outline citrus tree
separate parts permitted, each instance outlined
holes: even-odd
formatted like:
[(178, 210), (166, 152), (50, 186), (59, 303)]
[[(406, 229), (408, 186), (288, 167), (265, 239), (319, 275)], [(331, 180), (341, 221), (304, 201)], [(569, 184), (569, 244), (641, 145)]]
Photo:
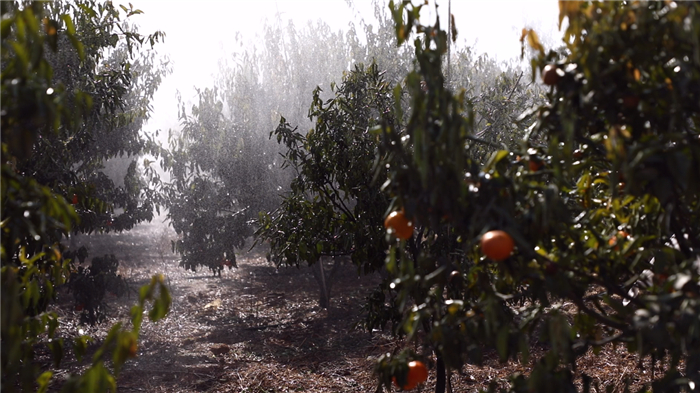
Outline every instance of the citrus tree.
[[(171, 142), (171, 151), (164, 161), (171, 175), (171, 182), (166, 187), (168, 205), (168, 215), (174, 229), (182, 237), (173, 244), (174, 250), (182, 255), (180, 266), (193, 270), (202, 265), (220, 275), (224, 267), (236, 267), (236, 250), (244, 247), (246, 239), (254, 233), (251, 221), (259, 212), (274, 206), (277, 189), (273, 152), (267, 146), (267, 139), (253, 126), (245, 121), (238, 122), (233, 120), (243, 116), (253, 122), (256, 117), (252, 112), (257, 108), (240, 101), (226, 102), (217, 89), (207, 89), (199, 92), (199, 103), (193, 106), (191, 115), (181, 112), (182, 130)], [(238, 87), (245, 89), (250, 98), (258, 96), (257, 83), (241, 79)]]
[[(312, 266), (321, 291), (321, 306), (327, 307), (330, 296), (331, 278), (337, 267), (338, 256), (349, 255), (361, 272), (370, 273), (378, 269), (377, 261), (383, 260), (385, 239), (377, 234), (383, 230), (377, 213), (386, 214), (388, 201), (380, 189), (387, 176), (383, 173), (367, 176), (377, 164), (376, 157), (379, 139), (365, 131), (382, 121), (390, 121), (400, 128), (406, 121), (411, 103), (407, 94), (400, 92), (398, 104), (402, 109), (402, 118), (394, 117), (393, 104), (387, 101), (392, 94), (391, 87), (400, 84), (414, 61), (409, 45), (398, 46), (392, 19), (382, 6), (375, 2), (376, 28), (362, 20), (361, 25), (367, 45), (360, 44), (355, 26), (351, 25), (344, 44), (337, 49), (351, 54), (355, 69), (345, 74), (339, 87), (331, 84), (331, 98), (323, 102), (320, 87), (315, 92), (309, 115), (315, 126), (309, 131), (298, 129), (306, 123), (291, 125), (285, 118), (274, 132), (279, 143), (286, 147), (284, 166), (295, 173), (290, 192), (284, 195), (282, 206), (273, 212), (261, 215), (258, 241), (270, 241), (270, 257), (276, 264), (298, 266), (306, 262)], [(517, 67), (504, 68), (486, 56), (475, 58), (469, 48), (456, 49), (450, 88), (466, 87), (480, 105), (475, 109), (477, 120), (484, 123), (483, 134), (487, 134), (479, 146), (479, 154), (483, 155), (506, 142), (510, 144), (529, 124), (521, 123), (517, 129), (511, 120), (536, 102), (537, 90), (524, 83), (523, 74)], [(386, 307), (384, 299), (391, 295), (386, 281), (369, 297), (365, 324), (368, 329), (378, 328), (395, 319), (394, 307)], [(326, 278), (323, 274), (323, 263), (316, 263), (323, 257), (335, 257), (335, 264)], [(423, 82), (422, 89), (429, 90), (430, 86)]]
[[(403, 130), (387, 123), (378, 130), (389, 170), (386, 190), (392, 198), (392, 210), (401, 210), (415, 229), (406, 240), (392, 235), (386, 262), (403, 316), (402, 331), (424, 345), (415, 353), (408, 351), (384, 355), (377, 364), (381, 387), (389, 387), (393, 378), (404, 387), (409, 376), (408, 359), (433, 360), (437, 366), (437, 392), (446, 389), (446, 370), (458, 370), (465, 362), (482, 363), (485, 351), (495, 351), (501, 360), (518, 359), (533, 364), (531, 373), (512, 375), (507, 385), (490, 384), (490, 391), (576, 391), (576, 382), (586, 391), (599, 390), (587, 375), (575, 374), (577, 359), (591, 348), (595, 351), (610, 343), (625, 346), (628, 351), (664, 364), (666, 371), (646, 386), (650, 391), (692, 390), (700, 380), (700, 236), (699, 229), (700, 122), (700, 43), (699, 6), (695, 3), (657, 2), (600, 3), (560, 2), (560, 21), (568, 18), (564, 51), (546, 51), (533, 31), (524, 30), (522, 41), (534, 50), (532, 80), (540, 75), (547, 89), (547, 102), (524, 115), (535, 119), (517, 148), (494, 151), (486, 162), (475, 160), (469, 149), (480, 142), (472, 108), (463, 92), (455, 94), (445, 88), (441, 66), (448, 38), (439, 25), (420, 24), (421, 5), (391, 2), (399, 42), (414, 37), (417, 66), (406, 78), (405, 89), (411, 97), (410, 119)], [(547, 344), (543, 356), (530, 360), (529, 347), (535, 341)], [(563, 303), (575, 304), (575, 311), (563, 312)], [(421, 81), (428, 82), (430, 90), (421, 89)]]
[[(332, 98), (333, 92), (319, 89), (314, 92), (315, 86), (328, 86), (346, 70), (363, 62), (367, 55), (367, 47), (361, 43), (354, 29), (345, 34), (320, 21), (299, 27), (290, 21), (285, 24), (279, 16), (263, 26), (263, 34), (256, 39), (253, 48), (220, 60), (220, 70), (213, 87), (199, 90), (196, 104), (186, 107), (184, 102), (178, 103), (182, 129), (172, 133), (170, 150), (163, 162), (173, 181), (165, 186), (169, 218), (174, 228), (182, 237), (173, 247), (181, 256), (181, 266), (190, 269), (204, 267), (218, 274), (226, 267), (236, 267), (236, 253), (257, 228), (256, 220), (260, 212), (272, 212), (280, 205), (280, 195), (289, 190), (290, 179), (294, 176), (290, 168), (281, 169), (280, 146), (269, 140), (270, 131), (276, 129), (282, 116), (305, 134), (316, 115), (309, 116), (309, 110), (320, 112), (323, 100)], [(375, 33), (369, 27), (364, 31), (369, 40), (389, 36), (387, 29)], [(235, 39), (243, 44), (245, 38), (236, 33)], [(389, 26), (391, 19), (383, 18), (383, 26)], [(407, 67), (405, 63), (396, 61), (394, 65)], [(369, 157), (365, 167), (372, 166)]]
[[(383, 264), (385, 243), (381, 220), (388, 206), (388, 199), (380, 191), (381, 184), (370, 175), (376, 162), (377, 137), (368, 131), (382, 121), (396, 121), (385, 117), (391, 115), (392, 95), (389, 83), (384, 80), (375, 62), (366, 67), (357, 64), (354, 70), (345, 74), (340, 86), (330, 85), (335, 97), (324, 102), (320, 97), (320, 88), (315, 89), (313, 102), (309, 110), (309, 117), (315, 120), (315, 127), (303, 134), (282, 118), (277, 129), (272, 133), (286, 148), (284, 166), (290, 168), (295, 175), (291, 183), (291, 191), (284, 196), (281, 206), (273, 212), (261, 214), (256, 234), (258, 241), (270, 241), (270, 258), (279, 266), (284, 265), (298, 266), (304, 263), (317, 264), (322, 257), (350, 256), (359, 269), (368, 273), (378, 270)], [(332, 275), (326, 276), (322, 268), (317, 276), (321, 288), (320, 307), (329, 307)]]
[[(0, 252), (2, 259), (2, 391), (45, 391), (51, 381), (52, 371), (42, 371), (33, 359), (38, 346), (49, 346), (57, 366), (66, 352), (73, 352), (80, 360), (92, 338), (83, 335), (69, 340), (56, 334), (60, 323), (56, 313), (46, 311), (56, 294), (56, 289), (68, 280), (75, 261), (60, 243), (71, 231), (90, 232), (103, 227), (106, 214), (120, 199), (133, 201), (142, 196), (137, 189), (119, 190), (92, 174), (100, 161), (125, 151), (134, 154), (147, 144), (137, 133), (148, 109), (149, 94), (157, 87), (157, 73), (152, 81), (135, 82), (129, 67), (137, 64), (134, 53), (147, 40), (153, 43), (161, 38), (161, 33), (145, 38), (123, 24), (120, 18), (141, 13), (136, 9), (86, 1), (73, 3), (51, 2), (2, 2), (2, 196), (2, 240)], [(149, 315), (152, 319), (161, 318), (167, 311), (171, 299), (161, 277), (156, 277), (140, 292), (138, 304), (132, 309), (132, 329), (115, 325), (92, 359), (90, 367), (81, 375), (72, 376), (64, 386), (64, 391), (116, 390), (113, 376), (127, 359), (136, 355), (138, 334), (147, 300), (155, 303)], [(137, 213), (118, 227), (124, 229), (147, 216)], [(141, 95), (129, 102), (132, 82)], [(110, 69), (104, 59), (114, 59), (116, 69)], [(111, 361), (111, 370), (105, 367)]]

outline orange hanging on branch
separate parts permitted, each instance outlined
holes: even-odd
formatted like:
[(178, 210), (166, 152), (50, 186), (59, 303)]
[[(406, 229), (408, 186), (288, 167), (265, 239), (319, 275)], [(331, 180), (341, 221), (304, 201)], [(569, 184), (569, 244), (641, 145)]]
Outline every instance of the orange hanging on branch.
[(406, 383), (401, 387), (395, 377), (393, 379), (394, 384), (404, 390), (409, 390), (414, 389), (417, 385), (426, 381), (428, 377), (428, 371), (426, 366), (420, 361), (412, 361), (408, 363), (409, 370), (406, 379)]
[(409, 239), (413, 234), (413, 223), (405, 217), (405, 213), (402, 211), (394, 211), (387, 216), (384, 223), (386, 229), (391, 231), (396, 237), (400, 239), (405, 240)]
[(493, 230), (484, 234), (481, 239), (481, 250), (484, 255), (492, 260), (499, 261), (508, 258), (514, 249), (514, 243), (512, 237), (504, 231), (500, 230)]

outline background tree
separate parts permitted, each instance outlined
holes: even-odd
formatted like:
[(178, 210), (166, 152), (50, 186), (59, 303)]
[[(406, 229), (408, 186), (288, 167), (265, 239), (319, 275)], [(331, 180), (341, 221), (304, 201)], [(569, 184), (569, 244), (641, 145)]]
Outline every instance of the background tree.
[[(314, 153), (301, 143), (311, 126), (321, 135), (335, 135), (345, 129), (326, 118), (370, 115), (364, 108), (322, 109), (324, 100), (355, 103), (343, 91), (325, 88), (357, 65), (374, 63), (389, 87), (400, 84), (415, 60), (408, 45), (397, 45), (392, 17), (379, 2), (375, 2), (376, 27), (364, 21), (349, 27), (347, 33), (335, 32), (323, 22), (311, 23), (299, 29), (291, 22), (285, 25), (279, 17), (266, 25), (254, 48), (222, 60), (214, 88), (199, 91), (199, 102), (188, 109), (180, 102), (180, 113), (183, 129), (172, 138), (172, 157), (165, 160), (164, 165), (171, 173), (173, 181), (168, 188), (169, 214), (174, 229), (183, 236), (174, 249), (182, 255), (181, 265), (189, 269), (204, 266), (219, 274), (225, 266), (236, 266), (235, 253), (259, 225), (266, 228), (259, 233), (268, 240), (275, 238), (271, 257), (279, 264), (296, 265), (306, 259), (314, 266), (321, 255), (347, 254), (359, 244), (375, 244), (374, 234), (359, 243), (349, 239), (361, 232), (372, 233), (379, 227), (362, 218), (353, 226), (340, 230), (335, 223), (320, 233), (321, 217), (312, 212), (314, 193), (334, 184), (336, 176), (349, 176), (338, 166), (325, 169), (326, 181), (290, 186), (290, 179), (295, 178), (294, 169), (310, 178), (322, 167), (311, 160), (292, 162), (291, 157), (301, 154), (329, 155), (347, 160), (351, 159), (327, 148), (329, 141), (320, 137), (312, 140), (320, 150)], [(515, 127), (513, 119), (537, 101), (536, 89), (528, 85), (516, 67), (505, 68), (486, 57), (475, 58), (468, 49), (455, 51), (454, 77), (449, 87), (468, 86), (478, 102), (478, 121), (484, 120), (485, 134), (482, 143), (473, 145), (474, 154), (484, 156), (505, 143), (512, 144), (530, 123), (524, 122)], [(363, 140), (357, 147), (365, 150), (352, 150), (353, 169), (364, 171), (372, 167), (377, 140)], [(281, 196), (307, 206), (307, 210), (291, 212), (291, 205), (280, 209), (262, 222), (255, 224), (258, 213), (276, 210)], [(374, 261), (384, 257), (382, 248), (373, 247), (353, 257), (358, 266), (374, 266)], [(314, 252), (320, 239), (329, 239), (336, 236), (348, 238), (348, 246)], [(380, 190), (373, 185), (362, 195), (339, 195), (355, 202), (360, 198), (375, 202), (384, 198), (371, 193)], [(269, 131), (276, 128), (283, 115), (288, 126), (277, 128), (280, 143), (286, 137), (283, 147), (265, 141)], [(320, 284), (327, 288), (321, 294), (329, 294), (330, 282), (316, 271)], [(407, 95), (402, 93), (402, 106), (407, 116), (410, 103)], [(373, 124), (378, 118), (353, 118), (356, 123)], [(297, 231), (306, 231), (295, 236), (288, 232), (294, 220), (298, 221)], [(286, 235), (272, 234), (278, 224), (285, 228)], [(279, 153), (286, 156), (288, 164), (281, 170)], [(354, 142), (366, 136), (348, 136)], [(366, 85), (373, 88), (371, 84), (352, 82), (354, 86)], [(338, 129), (319, 130), (319, 125)], [(245, 38), (237, 34), (234, 39), (243, 42)], [(379, 176), (376, 181), (380, 187), (384, 178)], [(330, 221), (336, 212), (325, 217)], [(304, 193), (310, 200), (302, 202)]]
[(395, 121), (384, 117), (391, 113), (392, 97), (390, 86), (383, 78), (376, 63), (372, 63), (366, 70), (361, 64), (345, 75), (340, 86), (330, 85), (335, 97), (324, 102), (320, 97), (320, 87), (315, 90), (313, 103), (309, 111), (309, 117), (315, 120), (315, 127), (305, 134), (292, 127), (282, 118), (278, 127), (272, 134), (286, 147), (284, 166), (293, 169), (295, 176), (291, 184), (291, 192), (284, 196), (281, 206), (271, 214), (261, 213), (260, 228), (256, 234), (258, 241), (270, 241), (270, 257), (278, 266), (285, 265), (298, 266), (304, 262), (321, 267), (316, 276), (321, 289), (320, 307), (329, 307), (332, 275), (338, 265), (326, 276), (319, 260), (323, 257), (350, 256), (359, 270), (367, 273), (378, 270), (383, 265), (384, 235), (381, 219), (386, 212), (388, 200), (380, 191), (381, 183), (370, 175), (374, 170), (377, 138), (368, 131), (384, 120)]
[[(74, 195), (78, 196), (75, 206), (80, 218), (73, 231), (87, 233), (98, 229), (103, 231), (131, 229), (137, 223), (152, 219), (157, 199), (154, 193), (146, 189), (136, 158), (142, 154), (151, 152), (154, 146), (150, 136), (141, 133), (142, 124), (150, 117), (150, 102), (162, 79), (170, 71), (166, 63), (156, 64), (154, 50), (134, 51), (142, 46), (139, 41), (147, 39), (154, 43), (163, 37), (159, 32), (149, 37), (141, 37), (125, 22), (119, 21), (119, 11), (96, 3), (94, 9), (99, 15), (75, 12), (73, 6), (65, 3), (54, 3), (49, 10), (54, 15), (75, 13), (76, 34), (81, 37), (83, 58), (64, 35), (56, 39), (57, 50), (45, 52), (47, 63), (54, 71), (52, 79), (66, 94), (68, 101), (66, 107), (72, 110), (79, 106), (78, 100), (84, 98), (89, 105), (85, 110), (85, 120), (67, 127), (58, 127), (57, 132), (41, 135), (33, 145), (32, 159), (17, 161), (17, 171), (33, 176), (41, 183), (72, 200)], [(121, 178), (111, 179), (104, 172), (106, 160), (120, 157), (130, 157), (127, 170), (120, 174)], [(138, 14), (133, 8), (129, 13)], [(120, 186), (114, 184), (116, 179)]]
[[(51, 349), (55, 364), (59, 364), (65, 351), (63, 338), (55, 336), (59, 321), (56, 313), (46, 312), (48, 304), (54, 299), (56, 288), (67, 281), (73, 259), (58, 242), (74, 229), (88, 232), (100, 228), (102, 223), (92, 219), (111, 208), (110, 192), (120, 193), (93, 178), (86, 178), (79, 165), (96, 169), (96, 162), (114, 156), (132, 142), (138, 147), (141, 142), (127, 140), (137, 135), (130, 122), (144, 118), (152, 84), (144, 83), (141, 98), (147, 100), (130, 106), (138, 113), (123, 113), (132, 79), (130, 68), (135, 51), (146, 40), (156, 42), (162, 34), (144, 37), (121, 24), (122, 15), (111, 3), (103, 4), (87, 1), (74, 3), (48, 2), (2, 3), (2, 244), (2, 391), (46, 391), (53, 372), (42, 372), (33, 360), (36, 346), (45, 345)], [(149, 315), (153, 319), (161, 318), (167, 311), (171, 298), (160, 277), (154, 277), (150, 284), (144, 287), (134, 308), (131, 330), (115, 325), (92, 359), (91, 365), (81, 376), (71, 376), (64, 391), (115, 390), (113, 372), (117, 373), (127, 358), (135, 356), (138, 336), (146, 301), (153, 300), (154, 306)], [(120, 42), (126, 45), (126, 54), (116, 70), (102, 70), (105, 51), (120, 47)], [(72, 350), (81, 359), (91, 338), (82, 335), (73, 342)], [(114, 145), (102, 146), (96, 137), (112, 139)], [(137, 9), (121, 7), (127, 17), (139, 13)], [(139, 190), (119, 191), (124, 195), (139, 195)], [(110, 357), (114, 371), (107, 370), (104, 363)], [(111, 134), (117, 127), (121, 134)], [(87, 191), (79, 196), (78, 189)]]
[[(228, 109), (233, 111), (233, 116), (245, 119), (239, 123), (225, 115), (224, 105), (217, 89), (208, 89), (199, 92), (200, 102), (192, 107), (192, 116), (181, 113), (183, 129), (171, 145), (172, 156), (164, 160), (171, 175), (171, 182), (166, 189), (168, 193), (168, 215), (175, 230), (182, 237), (173, 244), (176, 251), (182, 255), (181, 266), (194, 270), (201, 264), (220, 274), (224, 266), (236, 266), (235, 250), (243, 248), (246, 239), (252, 235), (253, 231), (250, 221), (260, 211), (274, 206), (277, 190), (275, 181), (274, 154), (266, 146), (266, 139), (247, 123), (259, 118), (252, 113), (257, 107), (244, 102), (227, 102)], [(241, 80), (243, 84), (239, 86), (251, 100), (259, 94), (257, 82)], [(238, 104), (245, 105), (243, 111), (236, 110)]]
[[(279, 16), (264, 27), (264, 33), (253, 48), (220, 61), (220, 72), (214, 87), (198, 91), (199, 102), (188, 109), (180, 102), (180, 116), (183, 128), (171, 138), (171, 155), (163, 161), (172, 176), (172, 182), (168, 187), (168, 211), (173, 227), (183, 238), (174, 247), (182, 256), (181, 265), (189, 269), (204, 266), (219, 274), (224, 266), (235, 266), (235, 250), (242, 248), (255, 229), (255, 220), (260, 212), (271, 212), (280, 204), (279, 195), (287, 191), (293, 174), (281, 169), (280, 147), (269, 139), (270, 131), (276, 129), (281, 116), (305, 132), (313, 124), (307, 108), (333, 96), (332, 92), (314, 91), (317, 86), (328, 86), (356, 63), (362, 63), (368, 55), (367, 47), (361, 45), (354, 29), (345, 35), (322, 22), (311, 23), (299, 29), (291, 22), (284, 25)], [(368, 38), (376, 39), (371, 27), (367, 27)], [(389, 26), (390, 20), (386, 17), (382, 23)]]
[[(649, 387), (655, 391), (690, 389), (699, 381), (699, 286), (698, 179), (700, 172), (699, 104), (698, 7), (695, 3), (655, 2), (613, 3), (560, 2), (560, 19), (569, 18), (565, 52), (545, 51), (533, 31), (523, 31), (523, 39), (538, 55), (532, 60), (534, 81), (538, 69), (549, 88), (546, 103), (532, 113), (536, 121), (517, 149), (494, 152), (487, 162), (476, 161), (469, 151), (479, 130), (463, 92), (455, 95), (443, 88), (441, 61), (448, 37), (438, 23), (426, 27), (419, 22), (421, 8), (406, 1), (392, 5), (399, 40), (409, 39), (408, 31), (415, 31), (417, 67), (405, 80), (411, 99), (411, 116), (405, 129), (384, 125), (382, 147), (390, 169), (388, 190), (396, 206), (415, 222), (415, 236), (391, 244), (385, 265), (394, 276), (406, 335), (425, 344), (416, 354), (407, 351), (382, 357), (377, 367), (383, 387), (389, 387), (393, 376), (401, 384), (406, 380), (408, 359), (437, 357), (438, 381), (435, 391), (443, 391), (447, 382), (442, 368), (458, 369), (466, 362), (482, 363), (484, 350), (494, 349), (502, 361), (513, 358), (529, 359), (529, 346), (534, 340), (547, 344), (545, 354), (534, 360), (530, 375), (513, 375), (504, 391), (577, 391), (574, 384), (579, 377), (584, 391), (591, 391), (591, 378), (574, 375), (577, 357), (612, 342), (667, 366)], [(501, 229), (496, 245), (483, 235)], [(569, 316), (561, 310), (565, 301), (577, 306)], [(419, 86), (422, 80), (432, 87), (427, 93)]]

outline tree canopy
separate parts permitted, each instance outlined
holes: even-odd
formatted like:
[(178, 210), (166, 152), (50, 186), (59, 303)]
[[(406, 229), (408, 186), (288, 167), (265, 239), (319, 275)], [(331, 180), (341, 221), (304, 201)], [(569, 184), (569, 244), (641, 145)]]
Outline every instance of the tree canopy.
[[(150, 110), (149, 102), (167, 68), (155, 65), (150, 54), (137, 55), (138, 49), (148, 42), (152, 45), (162, 38), (162, 32), (144, 37), (122, 20), (142, 12), (136, 9), (88, 1), (74, 2), (2, 2), (2, 248), (2, 391), (45, 391), (53, 376), (50, 371), (42, 372), (33, 360), (36, 346), (47, 346), (58, 365), (68, 348), (81, 359), (91, 338), (81, 335), (68, 347), (56, 333), (60, 323), (56, 312), (47, 312), (47, 307), (55, 297), (57, 288), (68, 281), (75, 266), (85, 258), (85, 254), (68, 251), (60, 242), (72, 231), (88, 233), (97, 230), (126, 229), (153, 216), (152, 194), (143, 185), (134, 162), (129, 169), (123, 187), (118, 187), (100, 171), (103, 160), (123, 154), (138, 155), (148, 149), (150, 141), (140, 134), (140, 129)], [(89, 391), (95, 388), (116, 390), (114, 376), (126, 359), (135, 355), (138, 334), (146, 301), (154, 301), (150, 319), (160, 319), (168, 310), (170, 299), (161, 277), (154, 277), (150, 284), (144, 287), (134, 308), (131, 330), (115, 325), (83, 374), (70, 377), (64, 387), (65, 391)], [(125, 211), (112, 221), (111, 214), (116, 207)], [(108, 357), (112, 360), (112, 372), (104, 364)]]
[[(446, 48), (446, 34), (438, 25), (422, 26), (419, 17), (422, 6), (406, 1), (392, 4), (399, 41), (413, 37), (418, 65), (407, 77), (405, 86), (412, 98), (412, 113), (404, 130), (388, 124), (381, 127), (382, 147), (389, 168), (387, 192), (417, 227), (413, 237), (390, 244), (386, 264), (392, 275), (403, 315), (401, 331), (426, 345), (419, 353), (388, 354), (377, 364), (383, 385), (388, 387), (393, 374), (405, 379), (405, 359), (437, 353), (438, 391), (445, 388), (444, 368), (455, 370), (466, 362), (482, 363), (485, 350), (495, 350), (501, 359), (529, 359), (529, 346), (534, 342), (545, 343), (547, 349), (528, 375), (512, 375), (509, 386), (490, 386), (493, 391), (576, 391), (575, 382), (581, 383), (585, 392), (593, 388), (588, 377), (575, 374), (577, 358), (587, 351), (613, 342), (668, 366), (664, 375), (653, 381), (653, 391), (678, 391), (698, 382), (699, 273), (698, 186), (700, 140), (698, 133), (699, 109), (698, 7), (695, 3), (655, 2), (607, 3), (560, 2), (561, 19), (568, 18), (564, 53), (545, 50), (534, 31), (524, 30), (522, 41), (534, 49), (532, 80), (541, 75), (548, 88), (547, 101), (524, 114), (535, 119), (517, 148), (494, 151), (486, 162), (477, 162), (470, 153), (478, 130), (463, 93), (455, 95), (444, 87), (441, 64)], [(576, 305), (572, 313), (563, 313), (564, 303)], [(423, 79), (432, 88), (426, 93), (419, 84)], [(492, 230), (505, 232), (492, 238)]]

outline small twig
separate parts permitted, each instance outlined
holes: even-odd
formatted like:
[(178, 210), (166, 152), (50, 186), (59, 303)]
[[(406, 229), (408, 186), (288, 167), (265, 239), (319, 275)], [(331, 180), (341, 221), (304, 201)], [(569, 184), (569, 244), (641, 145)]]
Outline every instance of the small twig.
[[(466, 138), (475, 142), (487, 145), (491, 147), (497, 148), (501, 148), (501, 146), (484, 140), (476, 137), (475, 136), (467, 135)], [(490, 126), (483, 130), (479, 132), (483, 132), (486, 130), (492, 126)]]
[(521, 73), (512, 90), (507, 99), (508, 100), (510, 100), (514, 93), (518, 85), (520, 80), (522, 77), (524, 72), (521, 72)]

